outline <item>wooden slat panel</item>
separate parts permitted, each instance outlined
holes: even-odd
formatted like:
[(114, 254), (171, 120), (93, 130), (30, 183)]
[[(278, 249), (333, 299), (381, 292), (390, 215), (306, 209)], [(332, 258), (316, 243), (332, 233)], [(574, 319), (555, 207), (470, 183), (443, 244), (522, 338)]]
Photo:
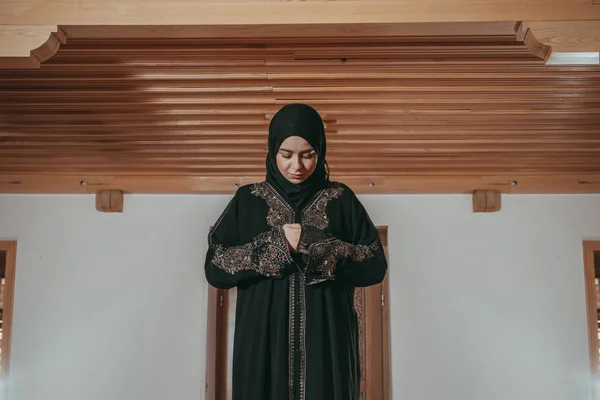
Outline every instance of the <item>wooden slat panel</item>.
[[(324, 117), (328, 139), (328, 160), (334, 177), (349, 180), (368, 192), (470, 192), (476, 189), (498, 189), (503, 191), (600, 192), (600, 117), (600, 70), (592, 67), (547, 66), (512, 35), (501, 35), (344, 38), (214, 39), (75, 39), (62, 46), (56, 55), (36, 70), (0, 70), (0, 178), (0, 191), (88, 191), (92, 185), (80, 189), (76, 175), (95, 176), (111, 188), (147, 192), (228, 192), (231, 182), (264, 177), (264, 160), (269, 119), (285, 103), (299, 101), (315, 105)], [(510, 186), (511, 180), (527, 178), (527, 188)], [(481, 177), (502, 177), (500, 188)], [(384, 180), (372, 187), (364, 180), (372, 176)], [(553, 183), (548, 179), (554, 175), (563, 177)]]

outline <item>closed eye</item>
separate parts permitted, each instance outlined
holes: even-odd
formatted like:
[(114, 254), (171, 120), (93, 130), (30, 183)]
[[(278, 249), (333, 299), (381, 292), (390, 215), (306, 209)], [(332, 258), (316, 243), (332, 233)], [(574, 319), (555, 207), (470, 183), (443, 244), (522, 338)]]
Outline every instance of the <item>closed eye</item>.
[[(313, 150), (308, 150), (300, 153), (303, 159), (312, 159), (316, 154), (317, 153)], [(293, 152), (285, 150), (280, 150), (279, 153), (283, 158), (288, 159), (292, 158), (293, 154)]]

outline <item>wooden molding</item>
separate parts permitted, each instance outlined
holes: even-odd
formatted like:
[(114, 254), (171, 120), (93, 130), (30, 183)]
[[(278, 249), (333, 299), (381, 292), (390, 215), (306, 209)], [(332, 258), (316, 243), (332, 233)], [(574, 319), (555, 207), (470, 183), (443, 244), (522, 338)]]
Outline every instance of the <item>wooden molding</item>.
[(501, 208), (501, 192), (496, 190), (477, 190), (473, 192), (473, 212), (477, 213), (484, 212), (498, 212)]
[[(56, 25), (0, 25), (0, 68), (37, 68), (56, 53), (61, 45), (66, 43), (67, 37), (76, 39), (93, 38), (118, 38), (122, 39), (145, 38), (185, 38), (268, 37), (285, 38), (296, 37), (300, 31), (303, 36), (312, 37), (334, 36), (341, 37), (427, 36), (448, 36), (497, 35), (508, 34), (511, 21), (458, 21), (433, 21), (394, 23), (346, 23), (341, 26), (339, 24), (325, 23), (317, 25), (309, 23), (268, 24), (248, 25), (239, 24), (221, 25), (195, 25), (184, 28), (174, 25), (67, 25), (63, 27)], [(547, 59), (551, 51), (600, 51), (600, 16), (595, 20), (561, 20), (539, 21), (532, 19), (517, 24), (517, 35), (535, 55)]]
[(123, 212), (123, 192), (119, 190), (101, 190), (96, 193), (96, 207), (98, 211), (105, 212)]
[(55, 25), (33, 26), (15, 26), (0, 25), (0, 69), (9, 68), (39, 68), (40, 64), (53, 56), (57, 52), (61, 45), (66, 43), (66, 37), (63, 31)]
[[(600, 174), (590, 175), (529, 175), (507, 176), (495, 175), (491, 176), (477, 175), (466, 176), (448, 175), (444, 176), (410, 175), (382, 175), (374, 177), (332, 174), (332, 180), (343, 182), (353, 189), (356, 193), (367, 194), (471, 194), (476, 190), (490, 189), (504, 193), (521, 194), (536, 194), (600, 193)], [(264, 180), (264, 175), (232, 176), (176, 176), (131, 175), (125, 176), (97, 175), (93, 176), (77, 175), (15, 175), (1, 174), (0, 179), (0, 193), (20, 193), (39, 194), (46, 193), (95, 194), (108, 188), (119, 187), (122, 192), (145, 194), (233, 194), (239, 186)]]

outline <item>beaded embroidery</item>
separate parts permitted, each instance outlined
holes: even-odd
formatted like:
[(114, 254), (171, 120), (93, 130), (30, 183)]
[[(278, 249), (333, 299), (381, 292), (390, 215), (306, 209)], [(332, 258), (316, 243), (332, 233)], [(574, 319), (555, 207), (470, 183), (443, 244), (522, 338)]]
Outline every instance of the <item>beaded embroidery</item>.
[(267, 216), (267, 224), (272, 227), (282, 226), (286, 224), (290, 224), (294, 222), (294, 212), (290, 205), (281, 197), (281, 195), (266, 182), (252, 184), (251, 193), (256, 196), (263, 198), (267, 203), (269, 210)]
[(265, 276), (272, 277), (280, 277), (282, 266), (291, 263), (291, 258), (286, 240), (282, 228), (271, 230), (272, 231), (262, 233), (253, 239), (250, 243), (240, 246), (231, 246), (227, 247), (219, 244), (210, 243), (211, 247), (215, 249), (214, 259), (213, 263), (227, 273), (232, 274), (242, 271), (253, 270)]
[(307, 284), (314, 284), (335, 278), (335, 270), (339, 260), (345, 258), (354, 262), (361, 262), (365, 260), (376, 256), (385, 258), (383, 247), (379, 238), (369, 245), (353, 245), (342, 241), (336, 238), (331, 238), (324, 241), (314, 243), (309, 246), (310, 261), (307, 270)]
[(309, 226), (313, 226), (323, 230), (329, 226), (329, 221), (326, 212), (327, 205), (329, 201), (338, 197), (342, 194), (343, 188), (338, 182), (332, 182), (329, 187), (321, 191), (317, 197), (304, 208), (302, 215), (302, 224)]
[[(292, 208), (274, 188), (268, 182), (261, 182), (252, 185), (251, 192), (254, 195), (262, 198), (266, 201), (269, 208), (267, 216), (267, 222), (269, 226), (274, 227), (294, 223), (294, 212)], [(311, 202), (308, 203), (303, 209), (301, 219), (302, 224), (316, 227), (320, 229), (325, 229), (330, 225), (326, 213), (327, 205), (329, 201), (338, 197), (342, 194), (343, 190), (342, 185), (336, 182), (332, 182), (328, 187), (320, 191)]]

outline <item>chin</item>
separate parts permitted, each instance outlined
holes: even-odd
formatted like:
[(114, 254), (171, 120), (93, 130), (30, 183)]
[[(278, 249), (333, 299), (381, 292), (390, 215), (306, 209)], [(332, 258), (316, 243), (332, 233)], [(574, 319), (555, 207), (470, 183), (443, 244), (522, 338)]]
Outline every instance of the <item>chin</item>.
[(304, 177), (300, 178), (296, 178), (288, 177), (288, 180), (293, 183), (298, 184), (299, 184), (305, 181), (306, 178)]

